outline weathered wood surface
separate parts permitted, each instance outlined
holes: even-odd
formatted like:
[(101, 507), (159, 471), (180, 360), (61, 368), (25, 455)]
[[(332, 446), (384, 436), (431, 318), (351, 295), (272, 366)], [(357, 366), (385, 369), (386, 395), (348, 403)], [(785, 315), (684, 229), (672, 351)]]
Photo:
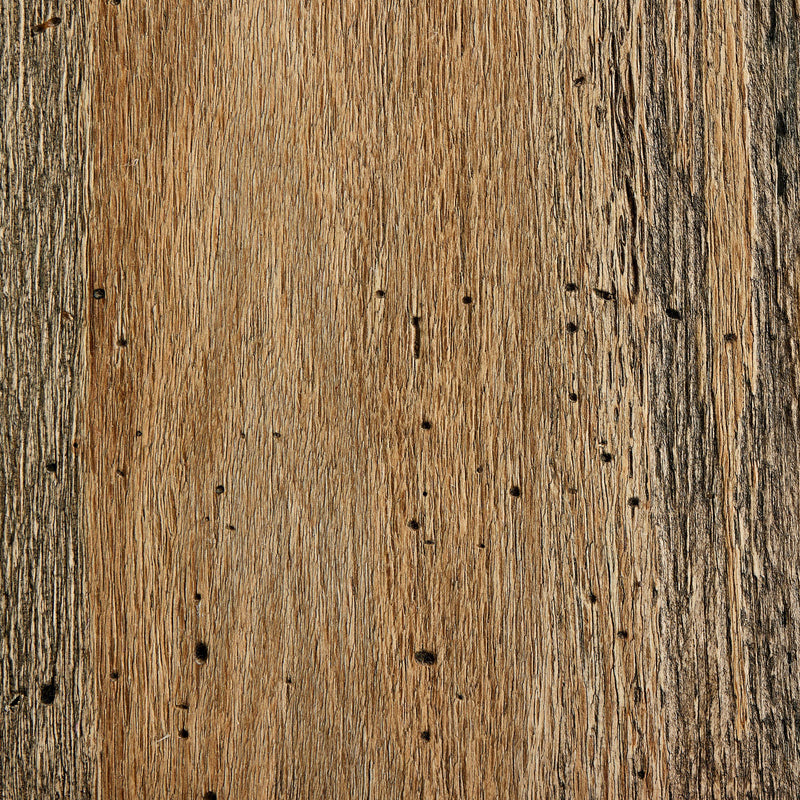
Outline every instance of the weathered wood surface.
[[(61, 759), (55, 736), (28, 705), (12, 746), (2, 743), (14, 797), (25, 797), (25, 781), (84, 783), (94, 768), (96, 797), (457, 798), (791, 798), (800, 779), (797, 655), (800, 632), (798, 452), (798, 7), (792, 2), (427, 3), (133, 4), (91, 5), (91, 201), (86, 278), (48, 266), (48, 280), (72, 280), (87, 304), (84, 431), (64, 465), (62, 516), (81, 497), (81, 538), (60, 539), (59, 516), (30, 531), (20, 505), (4, 507), (4, 523), (34, 571), (49, 563), (36, 542), (65, 547), (88, 579), (89, 599), (50, 622), (70, 631), (74, 681), (48, 710), (62, 727), (81, 717), (98, 735), (68, 744), (62, 773), (30, 772), (36, 759)], [(38, 323), (3, 319), (28, 348), (6, 371), (56, 380)], [(36, 431), (48, 420), (38, 389), (22, 396)], [(3, 666), (3, 691), (36, 661), (28, 641), (22, 668)], [(32, 468), (31, 449), (15, 443), (2, 462)], [(39, 584), (30, 580), (19, 608), (39, 608)], [(19, 204), (3, 208), (30, 226), (35, 211)], [(59, 229), (81, 233), (79, 204)], [(23, 497), (5, 465), (5, 498)], [(37, 474), (30, 496), (49, 490), (51, 475)], [(88, 660), (77, 655), (89, 634), (94, 643)], [(13, 604), (2, 622), (16, 633)], [(11, 413), (2, 431), (20, 430)]]
[[(51, 14), (44, 5), (4, 3), (0, 7), (0, 377), (0, 798), (84, 798), (93, 795), (95, 762), (92, 733), (97, 710), (92, 698), (85, 572), (86, 554), (78, 516), (80, 441), (78, 430), (83, 358), (87, 221), (88, 139), (87, 110), (88, 44), (85, 6), (80, 1)], [(58, 13), (62, 22), (37, 34), (32, 29)]]

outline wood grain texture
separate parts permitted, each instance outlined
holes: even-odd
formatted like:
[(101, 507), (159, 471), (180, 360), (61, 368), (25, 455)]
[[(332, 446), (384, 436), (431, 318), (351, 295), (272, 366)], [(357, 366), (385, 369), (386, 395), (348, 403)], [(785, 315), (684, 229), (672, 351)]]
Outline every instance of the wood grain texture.
[(8, 3), (0, 8), (0, 270), (0, 798), (85, 798), (93, 791), (95, 760), (91, 737), (97, 713), (92, 698), (88, 637), (91, 629), (85, 599), (85, 540), (79, 524), (79, 412), (83, 374), (88, 164), (88, 43), (85, 5), (81, 1), (59, 10), (61, 22), (35, 34), (33, 27), (52, 17), (45, 6)]
[[(59, 103), (16, 99), (5, 159), (47, 179), (9, 182), (3, 205), (3, 374), (3, 693), (34, 686), (3, 718), (2, 766), (15, 799), (41, 795), (117, 798), (792, 798), (800, 776), (797, 657), (800, 634), (798, 448), (798, 5), (792, 0), (431, 3), (335, 2), (136, 4), (91, 3), (86, 43), (79, 15), (46, 45), (59, 60)], [(92, 56), (88, 261), (81, 261), (83, 196), (80, 126), (81, 48)], [(18, 25), (5, 11), (3, 70), (14, 92), (40, 78), (13, 49)], [(75, 436), (84, 295), (87, 330), (83, 435)], [(58, 681), (56, 703), (42, 707), (35, 686)], [(45, 214), (40, 197), (57, 184), (66, 198)], [(56, 474), (40, 470), (52, 445)]]

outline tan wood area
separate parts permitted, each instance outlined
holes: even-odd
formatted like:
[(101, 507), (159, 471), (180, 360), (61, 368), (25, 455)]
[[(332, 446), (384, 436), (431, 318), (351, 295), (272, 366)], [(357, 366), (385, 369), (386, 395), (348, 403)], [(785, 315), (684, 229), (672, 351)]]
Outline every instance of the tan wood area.
[(795, 798), (800, 777), (800, 577), (798, 120), (799, 10), (793, 0), (566, 0), (562, 2), (152, 2), (80, 0), (73, 7), (2, 8), (3, 139), (0, 143), (0, 523), (0, 799), (425, 799)]

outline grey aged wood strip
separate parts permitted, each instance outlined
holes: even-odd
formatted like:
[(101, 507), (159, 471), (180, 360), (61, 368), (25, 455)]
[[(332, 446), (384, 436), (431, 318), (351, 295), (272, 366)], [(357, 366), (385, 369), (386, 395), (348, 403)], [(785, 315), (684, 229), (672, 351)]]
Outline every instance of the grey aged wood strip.
[(749, 108), (752, 127), (750, 158), (753, 169), (753, 335), (758, 368), (750, 385), (745, 420), (739, 431), (747, 466), (740, 475), (738, 486), (743, 558), (742, 564), (749, 728), (738, 767), (741, 778), (760, 788), (763, 797), (796, 797), (800, 791), (800, 671), (797, 660), (800, 649), (800, 427), (797, 416), (800, 397), (800, 364), (797, 357), (800, 337), (800, 138), (800, 98), (797, 93), (800, 64), (800, 11), (796, 2), (774, 0), (750, 5), (748, 32)]
[[(95, 766), (91, 754), (94, 713), (91, 702), (83, 539), (79, 518), (79, 406), (83, 360), (86, 225), (88, 42), (85, 4), (81, 1), (51, 10), (47, 4), (4, 3), (0, 9), (0, 280), (0, 796), (6, 800), (90, 797)], [(62, 20), (36, 33), (31, 28), (55, 16)]]
[(646, 280), (656, 302), (680, 311), (681, 319), (655, 318), (650, 329), (651, 440), (653, 521), (660, 549), (660, 635), (659, 702), (664, 714), (670, 797), (795, 798), (800, 777), (797, 655), (798, 645), (798, 488), (798, 288), (797, 189), (792, 185), (798, 166), (797, 90), (798, 44), (796, 3), (776, 2), (685, 6), (675, 28), (674, 5), (648, 2), (645, 15), (651, 96), (647, 99), (653, 217), (647, 233), (649, 258)]

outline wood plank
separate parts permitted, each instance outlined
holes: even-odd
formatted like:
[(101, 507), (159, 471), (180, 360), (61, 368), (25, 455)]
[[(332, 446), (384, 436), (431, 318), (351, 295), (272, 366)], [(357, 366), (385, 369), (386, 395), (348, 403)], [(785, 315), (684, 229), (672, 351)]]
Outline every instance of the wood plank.
[[(90, 796), (94, 783), (93, 733), (97, 713), (93, 703), (88, 638), (91, 629), (86, 605), (85, 540), (79, 521), (79, 465), (83, 446), (79, 426), (84, 336), (88, 160), (87, 101), (88, 45), (85, 4), (78, 2), (49, 14), (44, 5), (4, 4), (0, 13), (0, 84), (2, 88), (0, 166), (0, 798), (82, 798)], [(38, 33), (33, 27), (49, 20), (50, 24)]]
[[(589, 4), (309, 2), (259, 5), (238, 0), (231, 5), (98, 4), (92, 7), (92, 154), (85, 418), (85, 470), (70, 454), (68, 509), (81, 498), (87, 549), (74, 526), (69, 552), (88, 577), (96, 697), (86, 691), (87, 661), (73, 667), (81, 679), (56, 698), (99, 735), (69, 744), (58, 772), (28, 768), (34, 752), (58, 759), (54, 728), (16, 728), (14, 798), (30, 786), (84, 786), (96, 766), (98, 797), (349, 797), (789, 798), (800, 774), (797, 740), (798, 558), (798, 316), (796, 217), (798, 10), (791, 2), (686, 4), (673, 0)], [(4, 521), (30, 565), (44, 563), (17, 507)], [(33, 342), (47, 338), (30, 326), (20, 373), (53, 376)], [(87, 640), (84, 606), (67, 609), (73, 649)], [(35, 621), (39, 584), (30, 580), (21, 609)], [(30, 426), (48, 417), (28, 396)], [(31, 675), (32, 650), (19, 650)]]

